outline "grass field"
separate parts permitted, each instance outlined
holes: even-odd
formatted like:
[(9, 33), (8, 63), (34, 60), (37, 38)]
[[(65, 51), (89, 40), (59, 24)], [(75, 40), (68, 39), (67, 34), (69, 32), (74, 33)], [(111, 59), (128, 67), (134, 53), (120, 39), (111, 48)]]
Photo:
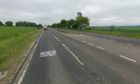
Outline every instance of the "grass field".
[(28, 49), (31, 44), (36, 38), (39, 34), (41, 30), (37, 29), (38, 28), (26, 27), (4, 27), (0, 26), (0, 71), (3, 70), (8, 70), (12, 69), (19, 64), (22, 59), (23, 55), (27, 49)]
[(112, 31), (110, 27), (95, 27), (94, 29), (88, 30), (83, 30), (81, 31), (87, 32), (91, 32), (101, 34), (111, 35), (118, 36), (126, 37), (133, 38), (138, 38), (139, 40), (140, 36), (140, 27), (136, 26), (136, 27), (131, 26), (128, 26), (124, 27), (115, 27)]

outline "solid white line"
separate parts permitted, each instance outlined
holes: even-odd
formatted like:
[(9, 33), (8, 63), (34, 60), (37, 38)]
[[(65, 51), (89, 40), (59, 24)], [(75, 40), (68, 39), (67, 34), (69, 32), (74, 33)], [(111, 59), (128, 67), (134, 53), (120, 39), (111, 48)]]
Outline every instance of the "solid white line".
[(24, 77), (29, 65), (29, 62), (26, 67), (25, 68), (25, 69), (22, 74), (18, 82), (18, 84), (21, 84), (23, 80)]
[(136, 62), (136, 61), (130, 58), (126, 57), (122, 55), (118, 55), (121, 57), (130, 61), (135, 62)]
[(19, 79), (17, 84), (21, 84), (25, 75), (28, 68), (31, 60), (33, 56), (38, 45), (41, 38), (42, 34), (41, 34), (37, 43), (32, 53), (31, 52), (31, 57), (28, 59), (30, 60), (25, 67), (24, 71), (22, 73), (20, 78)]
[(61, 41), (60, 40), (58, 37), (54, 36), (57, 41)]
[(61, 45), (70, 52), (73, 56), (73, 58), (74, 56), (76, 60), (82, 65), (84, 65), (84, 63), (80, 61), (80, 60), (69, 48), (64, 44)]

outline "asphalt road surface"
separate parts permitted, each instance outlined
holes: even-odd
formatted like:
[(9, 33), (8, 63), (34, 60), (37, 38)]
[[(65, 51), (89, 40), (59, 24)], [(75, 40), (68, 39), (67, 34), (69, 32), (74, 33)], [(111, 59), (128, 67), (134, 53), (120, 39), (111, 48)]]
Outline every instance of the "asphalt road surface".
[(29, 66), (23, 78), (23, 80), (21, 84), (140, 84), (140, 66), (138, 63), (133, 60), (126, 58), (117, 56), (117, 55), (109, 53), (104, 50), (100, 48), (98, 48), (81, 41), (73, 39), (53, 30), (46, 30), (48, 31), (44, 31), (41, 37), (38, 45), (34, 53), (33, 57)]

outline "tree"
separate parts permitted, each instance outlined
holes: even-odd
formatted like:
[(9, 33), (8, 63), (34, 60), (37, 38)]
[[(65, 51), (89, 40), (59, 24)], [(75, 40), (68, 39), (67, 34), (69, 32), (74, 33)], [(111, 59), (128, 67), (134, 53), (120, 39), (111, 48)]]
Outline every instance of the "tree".
[(40, 25), (35, 24), (37, 23), (24, 21), (18, 21), (20, 22), (16, 22), (16, 26), (20, 26), (33, 27), (38, 27)]
[(113, 25), (111, 26), (110, 27), (110, 31), (111, 31), (115, 30), (115, 26)]
[(12, 21), (9, 21), (5, 22), (6, 26), (13, 26), (13, 22)]
[(4, 26), (3, 22), (1, 20), (0, 22), (0, 26)]
[(62, 19), (60, 23), (60, 27), (62, 28), (66, 28), (67, 26), (67, 21), (64, 19)]
[(42, 24), (38, 24), (38, 28), (42, 28), (43, 27)]
[(74, 27), (75, 21), (76, 20), (72, 19), (68, 21), (67, 22), (67, 27), (71, 29), (75, 29), (72, 27)]
[(81, 29), (84, 28), (88, 28), (89, 24), (89, 20), (88, 17), (84, 17), (81, 12), (78, 12), (77, 15), (76, 19), (67, 20), (63, 19), (58, 23), (55, 23), (50, 26), (53, 28), (64, 28), (75, 29), (79, 29), (77, 28)]
[(89, 26), (89, 21), (88, 17), (86, 17), (82, 16), (82, 13), (78, 12), (76, 19), (76, 23), (81, 30), (84, 26), (85, 27)]

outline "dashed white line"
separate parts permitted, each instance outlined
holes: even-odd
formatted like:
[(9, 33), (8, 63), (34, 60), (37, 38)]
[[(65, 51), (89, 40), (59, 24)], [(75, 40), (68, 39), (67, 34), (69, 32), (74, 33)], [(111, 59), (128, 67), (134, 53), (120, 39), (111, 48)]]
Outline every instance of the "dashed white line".
[(54, 36), (57, 41), (61, 41), (60, 40), (58, 37)]
[(77, 61), (82, 65), (84, 65), (83, 61), (82, 63), (81, 61), (69, 48), (64, 44), (62, 44), (63, 47), (70, 52)]
[(132, 59), (122, 55), (118, 55), (121, 57), (130, 61), (135, 62), (136, 62), (136, 61)]
[(89, 45), (94, 46), (102, 50), (105, 50), (105, 48), (101, 47), (91, 43), (88, 43)]
[(95, 44), (89, 43), (88, 44), (92, 46), (97, 46)]
[(82, 42), (84, 43), (88, 43), (87, 42), (83, 40)]
[(104, 50), (106, 49), (99, 46), (95, 46), (98, 48), (102, 50)]

